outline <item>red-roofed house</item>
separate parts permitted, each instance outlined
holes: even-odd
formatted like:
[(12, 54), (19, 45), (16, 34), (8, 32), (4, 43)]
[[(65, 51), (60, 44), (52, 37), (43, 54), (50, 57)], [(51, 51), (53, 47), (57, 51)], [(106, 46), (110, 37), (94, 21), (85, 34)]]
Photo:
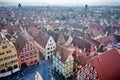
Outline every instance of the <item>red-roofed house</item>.
[(67, 49), (64, 47), (59, 47), (61, 46), (57, 47), (57, 48), (53, 57), (53, 66), (55, 71), (59, 73), (59, 74), (64, 76), (65, 78), (70, 77), (73, 73), (73, 63), (74, 59), (72, 55), (73, 52), (74, 51), (69, 49), (71, 48)]
[(42, 48), (42, 51), (41, 51), (46, 60), (49, 59), (53, 58), (53, 53), (56, 47), (56, 44), (53, 38), (51, 37), (53, 36), (50, 36), (47, 34), (41, 31), (40, 30), (36, 38), (35, 39), (36, 43), (37, 42), (40, 49), (41, 50)]
[(30, 38), (30, 36), (24, 33), (19, 33), (17, 38), (16, 41), (15, 46), (17, 50), (19, 59), (19, 63), (20, 67), (24, 67), (26, 64), (26, 66), (30, 66), (38, 63), (39, 61), (39, 50), (37, 46), (35, 44)]
[(40, 30), (35, 27), (29, 27), (28, 26), (27, 31), (33, 38), (36, 38)]
[(99, 42), (104, 44), (104, 46), (107, 46), (108, 44), (117, 43), (117, 41), (114, 35), (109, 35), (111, 36), (107, 36), (97, 39), (98, 42), (99, 40)]
[(87, 30), (86, 28), (86, 32), (92, 36), (94, 37), (98, 37), (98, 36), (106, 34), (105, 33), (105, 27), (98, 24), (91, 24), (88, 26), (90, 26)]
[(83, 67), (77, 72), (77, 80), (120, 80), (120, 63), (119, 65), (120, 61), (120, 55), (118, 51), (114, 48), (110, 49), (112, 50), (107, 51), (102, 54), (98, 55), (93, 58)]

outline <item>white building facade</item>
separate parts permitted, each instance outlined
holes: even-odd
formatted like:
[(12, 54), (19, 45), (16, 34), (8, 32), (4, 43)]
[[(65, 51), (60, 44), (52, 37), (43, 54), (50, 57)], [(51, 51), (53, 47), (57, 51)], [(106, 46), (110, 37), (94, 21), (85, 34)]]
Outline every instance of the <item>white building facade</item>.
[(53, 38), (50, 36), (45, 47), (45, 58), (46, 60), (49, 59), (53, 58), (53, 54), (55, 49), (56, 49), (56, 44)]
[[(57, 52), (56, 55), (53, 55), (53, 67), (57, 73), (58, 72), (61, 76), (61, 73), (65, 78), (70, 77), (73, 73), (73, 63), (74, 59), (72, 55), (71, 54), (67, 56), (66, 60), (62, 58), (66, 57), (63, 55), (61, 56), (59, 52)], [(64, 60), (65, 60), (65, 61), (64, 62)]]

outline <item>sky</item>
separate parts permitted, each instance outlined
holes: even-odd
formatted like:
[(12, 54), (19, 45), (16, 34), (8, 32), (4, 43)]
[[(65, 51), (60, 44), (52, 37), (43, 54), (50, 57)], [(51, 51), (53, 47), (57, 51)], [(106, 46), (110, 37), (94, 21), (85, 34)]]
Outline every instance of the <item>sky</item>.
[(110, 3), (115, 3), (115, 2), (120, 4), (120, 0), (0, 0), (0, 2), (20, 2), (18, 3), (25, 2), (41, 2), (53, 4), (110, 4), (108, 3), (112, 4)]

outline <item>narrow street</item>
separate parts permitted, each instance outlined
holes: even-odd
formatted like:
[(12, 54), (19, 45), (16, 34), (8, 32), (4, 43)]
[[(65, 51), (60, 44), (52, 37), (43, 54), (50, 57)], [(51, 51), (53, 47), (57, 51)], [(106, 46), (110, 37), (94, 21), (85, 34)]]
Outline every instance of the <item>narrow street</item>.
[(44, 80), (56, 80), (52, 78), (53, 76), (51, 71), (52, 69), (52, 60), (46, 60), (48, 61), (44, 60), (40, 60), (40, 63), (32, 66), (31, 67), (27, 67), (23, 69), (20, 71), (19, 72), (5, 78), (7, 79), (4, 80), (25, 80), (33, 73), (37, 71), (40, 73), (43, 79)]

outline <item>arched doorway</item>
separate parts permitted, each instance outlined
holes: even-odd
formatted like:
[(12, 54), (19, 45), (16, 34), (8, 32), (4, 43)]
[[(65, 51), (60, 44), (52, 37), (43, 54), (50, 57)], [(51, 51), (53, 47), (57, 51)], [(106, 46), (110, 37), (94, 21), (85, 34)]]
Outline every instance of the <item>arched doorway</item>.
[(24, 68), (28, 65), (26, 63), (22, 63), (21, 66), (21, 68)]
[(8, 67), (7, 70), (7, 71), (11, 71), (12, 69), (12, 67)]
[(18, 65), (14, 65), (14, 68), (18, 68)]

